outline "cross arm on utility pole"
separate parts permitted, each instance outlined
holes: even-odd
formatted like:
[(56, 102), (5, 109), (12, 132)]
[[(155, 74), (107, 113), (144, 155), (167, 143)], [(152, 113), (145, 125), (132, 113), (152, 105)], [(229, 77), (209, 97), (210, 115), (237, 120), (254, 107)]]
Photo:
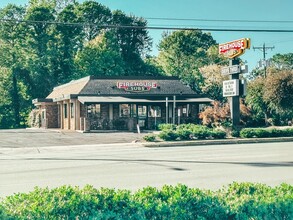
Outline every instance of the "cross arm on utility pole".
[[(269, 47), (265, 46), (265, 42), (262, 47), (253, 47), (254, 50), (258, 49), (262, 51), (263, 53), (263, 58), (265, 62), (266, 60), (266, 51), (270, 49), (272, 50), (276, 47), (272, 46), (274, 47)], [(264, 65), (264, 76), (266, 79), (266, 65)]]

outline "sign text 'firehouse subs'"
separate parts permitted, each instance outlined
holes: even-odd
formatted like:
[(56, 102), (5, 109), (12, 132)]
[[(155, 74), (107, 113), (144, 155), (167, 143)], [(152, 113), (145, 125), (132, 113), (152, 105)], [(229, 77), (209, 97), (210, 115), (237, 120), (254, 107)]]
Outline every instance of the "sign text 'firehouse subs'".
[(219, 45), (219, 53), (231, 59), (238, 56), (242, 55), (245, 51), (245, 49), (249, 49), (250, 47), (250, 39), (246, 38), (242, 38), (244, 39), (241, 39), (226, 43), (222, 44)]
[(154, 88), (157, 88), (157, 84), (156, 82), (146, 81), (139, 81), (135, 82), (127, 81), (119, 81), (121, 82), (117, 82), (117, 88), (122, 89), (126, 90), (124, 91), (135, 92), (141, 92), (148, 91)]

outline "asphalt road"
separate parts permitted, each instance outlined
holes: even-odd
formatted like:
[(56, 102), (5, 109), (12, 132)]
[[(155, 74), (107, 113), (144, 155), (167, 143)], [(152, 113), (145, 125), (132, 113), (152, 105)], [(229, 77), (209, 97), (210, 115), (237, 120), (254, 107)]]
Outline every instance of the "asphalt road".
[(141, 134), (130, 132), (99, 133), (81, 133), (73, 131), (60, 130), (40, 129), (13, 129), (1, 130), (0, 128), (0, 148), (10, 148), (37, 147), (39, 148), (51, 146), (62, 146), (73, 145), (96, 144), (101, 144), (124, 143), (130, 143), (133, 141), (141, 139), (147, 133), (141, 133)]
[(35, 186), (52, 188), (66, 184), (82, 186), (90, 184), (96, 187), (106, 187), (136, 190), (149, 185), (159, 187), (164, 185), (181, 183), (189, 186), (215, 190), (234, 181), (260, 182), (273, 186), (285, 182), (293, 185), (293, 142), (226, 145), (154, 148), (147, 148), (135, 143), (104, 145), (78, 145), (41, 147), (0, 148), (0, 198), (14, 193), (31, 191)]

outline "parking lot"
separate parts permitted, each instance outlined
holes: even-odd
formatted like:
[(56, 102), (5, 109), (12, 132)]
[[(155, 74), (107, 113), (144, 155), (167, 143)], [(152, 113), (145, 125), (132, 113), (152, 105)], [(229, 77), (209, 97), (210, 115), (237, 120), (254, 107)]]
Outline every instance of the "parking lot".
[(74, 131), (55, 130), (45, 129), (12, 129), (10, 130), (0, 130), (0, 147), (4, 148), (12, 148), (35, 147), (62, 146), (71, 145), (81, 145), (104, 144), (129, 143), (139, 140), (147, 133), (141, 133), (141, 134), (130, 132), (93, 133), (81, 133)]

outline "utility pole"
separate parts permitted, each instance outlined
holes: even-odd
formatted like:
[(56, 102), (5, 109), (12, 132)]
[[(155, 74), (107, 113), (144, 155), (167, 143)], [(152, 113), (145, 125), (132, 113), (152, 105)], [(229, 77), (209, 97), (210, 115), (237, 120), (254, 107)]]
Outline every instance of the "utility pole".
[(254, 50), (258, 49), (262, 51), (263, 53), (264, 67), (264, 76), (266, 79), (266, 67), (267, 69), (266, 60), (266, 51), (269, 49), (273, 50), (274, 49), (274, 45), (273, 47), (266, 47), (265, 44), (265, 42), (262, 47), (253, 47)]

